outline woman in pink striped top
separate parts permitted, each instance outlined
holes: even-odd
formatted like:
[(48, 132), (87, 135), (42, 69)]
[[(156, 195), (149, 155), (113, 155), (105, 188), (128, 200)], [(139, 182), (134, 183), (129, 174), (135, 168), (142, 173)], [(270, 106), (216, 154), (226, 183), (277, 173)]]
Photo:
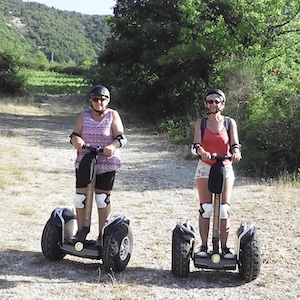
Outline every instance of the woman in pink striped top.
[(76, 209), (78, 227), (78, 231), (82, 230), (85, 213), (85, 203), (87, 192), (87, 186), (82, 186), (78, 178), (78, 170), (80, 162), (83, 157), (87, 152), (82, 147), (87, 144), (93, 147), (101, 147), (103, 150), (103, 155), (99, 155), (97, 161), (95, 192), (95, 200), (98, 208), (99, 228), (99, 239), (101, 236), (103, 227), (111, 211), (110, 196), (114, 182), (116, 170), (121, 167), (121, 163), (119, 149), (122, 145), (125, 145), (127, 141), (124, 135), (124, 127), (119, 113), (115, 110), (107, 107), (110, 100), (110, 91), (104, 86), (98, 85), (91, 88), (90, 99), (91, 107), (85, 110), (79, 115), (73, 128), (73, 132), (70, 136), (70, 142), (77, 150), (77, 157), (75, 162), (76, 176), (76, 192), (74, 201)]

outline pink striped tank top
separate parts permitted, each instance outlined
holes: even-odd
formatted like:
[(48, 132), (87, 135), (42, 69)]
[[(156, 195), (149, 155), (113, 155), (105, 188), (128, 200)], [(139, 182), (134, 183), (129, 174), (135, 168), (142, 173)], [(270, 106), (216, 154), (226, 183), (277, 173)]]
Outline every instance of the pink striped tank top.
[[(114, 133), (113, 135), (112, 124), (113, 119), (112, 116), (112, 112), (110, 109), (109, 111), (100, 122), (96, 121), (91, 118), (91, 110), (87, 109), (84, 113), (83, 122), (83, 127), (81, 136), (85, 143), (90, 145), (94, 147), (104, 147), (112, 143), (114, 139)], [(120, 157), (120, 153), (119, 149), (116, 149), (113, 156), (107, 156), (99, 154), (97, 162), (97, 169), (96, 174), (102, 174), (113, 171), (117, 170), (121, 165)], [(79, 164), (82, 158), (88, 152), (85, 150), (78, 150), (77, 153), (77, 157), (75, 163), (75, 167), (79, 169)]]

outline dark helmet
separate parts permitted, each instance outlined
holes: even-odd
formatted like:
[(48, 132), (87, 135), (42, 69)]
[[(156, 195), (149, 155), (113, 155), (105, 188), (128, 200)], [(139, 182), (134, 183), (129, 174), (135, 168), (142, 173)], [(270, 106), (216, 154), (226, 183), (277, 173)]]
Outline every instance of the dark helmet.
[(108, 89), (104, 86), (100, 85), (97, 85), (93, 87), (92, 88), (90, 92), (90, 96), (92, 97), (99, 96), (108, 96), (109, 99), (110, 97), (110, 93)]
[(219, 89), (215, 88), (211, 88), (213, 89), (209, 89), (206, 94), (204, 99), (208, 98), (206, 97), (212, 94), (216, 94), (222, 97), (224, 102), (226, 102), (226, 97), (223, 91)]

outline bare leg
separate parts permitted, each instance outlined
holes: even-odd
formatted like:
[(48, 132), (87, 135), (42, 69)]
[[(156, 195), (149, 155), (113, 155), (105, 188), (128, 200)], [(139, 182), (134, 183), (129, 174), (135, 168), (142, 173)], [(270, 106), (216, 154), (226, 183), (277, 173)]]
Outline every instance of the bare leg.
[(76, 216), (78, 228), (78, 232), (79, 231), (82, 229), (84, 221), (85, 213), (85, 209), (76, 208)]
[[(98, 208), (98, 223), (99, 229), (98, 227), (99, 233), (99, 238), (100, 238), (102, 234), (102, 230), (107, 221), (107, 219), (109, 216), (111, 212), (111, 203), (109, 202), (105, 208)], [(110, 202), (110, 197), (111, 191), (109, 190), (101, 190), (97, 189), (95, 190), (96, 194), (100, 194), (103, 193), (108, 195), (108, 199)]]
[(220, 237), (221, 244), (221, 248), (227, 247), (226, 246), (227, 242), (229, 233), (229, 227), (230, 223), (229, 219), (225, 219), (227, 220), (221, 220)]
[[(199, 178), (195, 180), (198, 192), (198, 196), (199, 198), (200, 204), (206, 203), (210, 203), (212, 202), (212, 198), (211, 194), (208, 190), (208, 179), (206, 178)], [(209, 232), (210, 219), (204, 218), (199, 214), (199, 229), (200, 237), (202, 241), (202, 245), (207, 245), (208, 236)]]
[(102, 230), (104, 226), (107, 221), (107, 219), (111, 212), (111, 204), (108, 204), (106, 208), (101, 208), (100, 210), (98, 207), (98, 216), (99, 232), (99, 236), (100, 238), (102, 234)]
[(203, 245), (207, 246), (208, 236), (209, 231), (210, 219), (204, 218), (199, 214), (199, 227), (200, 237), (202, 241), (202, 245)]
[[(227, 219), (221, 220), (220, 236), (221, 246), (223, 248), (225, 247), (228, 239), (229, 229), (230, 225), (230, 221), (229, 218)], [(230, 178), (226, 178), (225, 181), (224, 191), (222, 195), (222, 203), (225, 203), (230, 204), (230, 199), (233, 186), (234, 182), (234, 179)]]

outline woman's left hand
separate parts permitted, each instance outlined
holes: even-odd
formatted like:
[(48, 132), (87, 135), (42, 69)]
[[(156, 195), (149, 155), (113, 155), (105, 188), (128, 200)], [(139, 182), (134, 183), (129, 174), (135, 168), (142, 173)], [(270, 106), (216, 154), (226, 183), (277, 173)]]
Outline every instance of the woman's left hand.
[(112, 156), (114, 153), (116, 149), (114, 145), (110, 144), (111, 145), (106, 145), (108, 146), (104, 147), (103, 152), (104, 155), (108, 156)]
[(233, 153), (231, 159), (233, 163), (235, 163), (239, 162), (242, 158), (242, 157), (240, 152), (235, 152), (237, 153)]

